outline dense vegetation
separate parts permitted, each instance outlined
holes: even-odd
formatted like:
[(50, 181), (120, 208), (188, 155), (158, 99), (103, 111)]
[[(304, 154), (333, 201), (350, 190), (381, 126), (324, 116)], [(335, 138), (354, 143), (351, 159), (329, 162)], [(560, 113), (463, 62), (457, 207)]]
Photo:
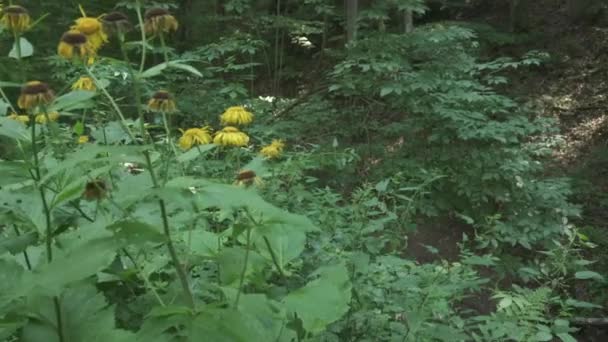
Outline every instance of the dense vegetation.
[[(506, 33), (524, 26), (518, 12), (523, 1), (513, 1), (511, 27), (497, 28), (467, 21), (451, 21), (484, 1), (379, 0), (375, 1), (288, 0), (156, 1), (83, 1), (80, 8), (70, 1), (29, 1), (4, 3), (0, 18), (0, 309), (0, 340), (18, 341), (577, 341), (582, 326), (604, 322), (608, 270), (593, 265), (595, 241), (579, 229), (581, 206), (573, 200), (573, 180), (550, 170), (558, 127), (553, 118), (539, 115), (535, 108), (512, 96), (510, 77), (542, 68), (552, 59), (545, 51), (529, 50), (507, 58), (496, 51), (534, 36)], [(599, 6), (592, 13), (575, 11), (577, 21), (596, 16)]]

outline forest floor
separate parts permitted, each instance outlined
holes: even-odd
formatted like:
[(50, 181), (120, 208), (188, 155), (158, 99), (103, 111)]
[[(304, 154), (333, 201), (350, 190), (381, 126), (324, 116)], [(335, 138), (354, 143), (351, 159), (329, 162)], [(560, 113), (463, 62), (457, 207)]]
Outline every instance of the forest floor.
[[(533, 33), (524, 42), (506, 46), (498, 51), (499, 55), (510, 54), (514, 59), (533, 49), (550, 54), (550, 60), (540, 67), (517, 71), (508, 90), (519, 101), (530, 105), (535, 115), (554, 118), (557, 122), (559, 130), (551, 139), (555, 142), (553, 159), (547, 170), (549, 174), (570, 177), (573, 185), (573, 201), (581, 207), (582, 215), (573, 223), (598, 247), (588, 252), (587, 258), (596, 261), (595, 269), (602, 274), (608, 274), (608, 13), (603, 13), (597, 22), (577, 25), (571, 24), (563, 0), (535, 1), (530, 11), (529, 32)], [(576, 296), (582, 296), (581, 300), (589, 300), (608, 307), (608, 294), (590, 290), (580, 286)], [(608, 330), (588, 329), (579, 337), (579, 341), (608, 341)], [(509, 22), (507, 17), (481, 17), (476, 20), (500, 27)], [(491, 11), (508, 15), (508, 11)]]

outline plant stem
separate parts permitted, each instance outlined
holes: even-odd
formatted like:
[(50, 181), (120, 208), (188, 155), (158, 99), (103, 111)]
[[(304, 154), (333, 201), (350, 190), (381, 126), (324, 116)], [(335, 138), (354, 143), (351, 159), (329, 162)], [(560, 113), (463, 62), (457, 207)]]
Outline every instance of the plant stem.
[(161, 45), (163, 52), (164, 60), (167, 66), (169, 65), (169, 62), (168, 53), (165, 41), (163, 32), (162, 31), (159, 33), (159, 37), (161, 44)]
[[(47, 262), (51, 264), (53, 255), (52, 252), (52, 236), (53, 228), (52, 230), (51, 211), (47, 202), (44, 188), (38, 183), (41, 178), (40, 165), (36, 142), (36, 124), (35, 117), (32, 116), (31, 130), (32, 150), (34, 161), (34, 168), (35, 174), (34, 185), (38, 188), (42, 202), (45, 215), (46, 227), (46, 237), (45, 241), (47, 257)], [(61, 308), (59, 299), (56, 295), (53, 299), (57, 323), (57, 330), (59, 341), (63, 342), (65, 341), (63, 331)]]
[(238, 309), (238, 306), (240, 298), (243, 288), (244, 280), (246, 273), (250, 251), (251, 245), (251, 228), (249, 225), (247, 229), (246, 241), (246, 245), (245, 258), (243, 267), (241, 271), (239, 283), (238, 290), (234, 305), (235, 309)]
[(17, 112), (8, 98), (6, 94), (2, 88), (0, 86), (0, 95), (5, 102), (9, 105), (9, 107), (13, 113), (17, 113)]
[[(32, 269), (31, 264), (28, 253), (26, 247), (23, 252), (25, 262), (28, 269), (29, 270), (31, 271)], [(15, 233), (17, 236), (18, 237), (21, 235), (18, 229), (17, 225), (13, 225), (13, 226)]]
[(97, 88), (101, 90), (104, 95), (108, 100), (111, 104), (114, 110), (119, 117), (121, 122), (122, 127), (129, 136), (131, 140), (135, 142), (136, 138), (130, 129), (122, 112), (112, 96), (108, 92), (101, 84), (98, 79), (97, 79), (89, 68), (85, 64), (85, 69), (88, 75), (95, 83)]
[(146, 33), (144, 27), (144, 22), (141, 10), (141, 5), (140, 0), (136, 0), (136, 5), (135, 9), (137, 14), (138, 21), (140, 28), (141, 35), (142, 51), (140, 64), (139, 69), (139, 73), (143, 73), (145, 67), (147, 50), (147, 40)]

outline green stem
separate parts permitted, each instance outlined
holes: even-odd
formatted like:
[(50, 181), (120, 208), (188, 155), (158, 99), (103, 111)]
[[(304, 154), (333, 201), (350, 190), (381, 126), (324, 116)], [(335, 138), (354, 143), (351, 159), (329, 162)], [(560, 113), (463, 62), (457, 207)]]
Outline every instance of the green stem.
[[(47, 257), (47, 262), (51, 264), (53, 255), (52, 252), (52, 230), (51, 211), (47, 201), (44, 188), (38, 183), (41, 179), (40, 164), (36, 142), (36, 126), (35, 117), (32, 117), (31, 130), (32, 149), (34, 160), (34, 165), (35, 177), (34, 182), (39, 191), (42, 202), (45, 215), (46, 229), (46, 237), (45, 241)], [(63, 330), (61, 308), (59, 298), (55, 296), (53, 299), (55, 312), (57, 321), (57, 330), (59, 341), (64, 342), (65, 340)]]
[(240, 298), (243, 289), (245, 274), (246, 276), (246, 270), (247, 270), (250, 251), (251, 245), (251, 228), (249, 225), (247, 229), (246, 241), (246, 245), (245, 258), (243, 267), (241, 271), (239, 283), (238, 290), (234, 305), (235, 309), (238, 309), (238, 306)]
[(169, 62), (168, 53), (165, 41), (163, 32), (162, 31), (159, 33), (159, 37), (161, 44), (161, 45), (163, 52), (164, 60), (167, 66), (169, 65)]
[(270, 243), (270, 242), (266, 236), (263, 236), (264, 241), (267, 248), (271, 256), (271, 258), (274, 264), (284, 281), (286, 280), (286, 277), (284, 273), (282, 268), (279, 263), (276, 254), (273, 249)]
[(2, 88), (0, 86), (0, 95), (5, 102), (9, 105), (9, 107), (13, 113), (17, 114), (17, 112), (8, 98), (6, 94)]
[[(27, 252), (27, 251), (26, 247), (23, 252), (24, 259), (27, 267), (31, 272), (32, 268), (29, 256)], [(13, 225), (13, 226), (15, 233), (17, 236), (18, 237), (21, 235), (18, 229), (17, 225)]]
[(124, 115), (114, 99), (103, 86), (100, 82), (94, 75), (90, 69), (85, 65), (84, 67), (88, 75), (94, 82), (97, 88), (101, 90), (103, 94), (110, 103), (118, 116), (119, 116), (121, 124), (124, 130), (129, 136), (134, 143), (136, 139), (133, 133), (130, 129), (127, 123)]
[(146, 33), (144, 27), (144, 22), (141, 9), (141, 5), (140, 0), (136, 0), (136, 5), (135, 9), (137, 14), (138, 21), (140, 28), (141, 35), (142, 51), (140, 64), (139, 69), (139, 73), (143, 73), (145, 67), (147, 50), (147, 40)]

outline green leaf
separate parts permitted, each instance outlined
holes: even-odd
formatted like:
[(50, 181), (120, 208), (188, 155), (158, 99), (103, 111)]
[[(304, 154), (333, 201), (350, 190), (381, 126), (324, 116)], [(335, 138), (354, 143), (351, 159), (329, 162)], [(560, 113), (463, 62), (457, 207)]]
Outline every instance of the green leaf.
[(567, 299), (565, 303), (570, 306), (577, 308), (592, 309), (596, 308), (599, 309), (603, 307), (600, 305), (595, 304), (583, 301), (579, 301), (572, 299)]
[[(220, 280), (222, 285), (232, 286), (236, 287), (239, 282), (245, 259), (245, 249), (236, 247), (232, 248), (223, 248), (216, 258), (220, 268)], [(250, 251), (247, 269), (245, 275), (246, 280), (259, 273), (267, 263), (264, 258), (254, 251)]]
[(195, 68), (189, 65), (181, 63), (171, 62), (168, 67), (180, 69), (191, 73), (192, 74), (199, 77), (203, 77), (202, 73), (201, 73)]
[(100, 271), (111, 263), (115, 256), (115, 249), (119, 248), (115, 240), (111, 238), (97, 238), (80, 243), (61, 253), (55, 252), (54, 258), (52, 262), (47, 264), (43, 264), (39, 267), (28, 277), (30, 286), (36, 287), (38, 293), (52, 295), (59, 295), (64, 288), (68, 285), (84, 279), (93, 275)]
[(567, 333), (562, 333), (555, 335), (563, 342), (577, 342), (577, 340), (569, 334)]
[(84, 133), (84, 129), (85, 129), (84, 125), (82, 121), (79, 121), (75, 123), (73, 127), (73, 132), (78, 135), (83, 135)]
[(551, 333), (543, 331), (538, 331), (534, 338), (534, 341), (550, 341), (553, 339), (553, 335)]
[[(134, 340), (133, 334), (123, 330), (116, 329), (115, 325), (114, 308), (108, 305), (103, 294), (97, 291), (94, 286), (87, 284), (81, 284), (76, 287), (68, 289), (60, 296), (60, 303), (62, 311), (62, 322), (66, 341), (74, 341), (103, 342), (109, 341), (118, 342), (129, 342)], [(56, 328), (56, 315), (52, 297), (36, 297), (29, 299), (28, 303), (31, 310), (39, 320), (30, 320), (29, 324), (24, 328), (23, 337), (24, 342), (44, 341), (53, 342), (58, 341)]]
[(596, 272), (590, 271), (580, 271), (575, 273), (575, 277), (576, 279), (585, 280), (591, 279), (598, 280), (603, 280), (604, 278), (603, 276)]
[(205, 153), (214, 149), (218, 146), (217, 145), (211, 144), (205, 144), (207, 145), (202, 145), (196, 146), (188, 151), (182, 154), (177, 157), (178, 162), (183, 163), (191, 161), (204, 154)]
[(314, 334), (319, 333), (325, 330), (326, 326), (340, 319), (349, 309), (349, 305), (351, 298), (351, 285), (346, 267), (342, 264), (334, 266), (322, 267), (316, 273), (320, 277), (312, 281), (302, 288), (294, 291), (286, 296), (283, 301), (291, 316), (293, 317), (297, 316), (301, 320), (305, 330)]
[(94, 102), (90, 101), (94, 96), (95, 98), (96, 93), (92, 91), (75, 90), (61, 96), (56, 99), (52, 104), (49, 109), (51, 111), (69, 111), (73, 110), (80, 109), (90, 108), (94, 106)]
[(139, 245), (147, 242), (158, 243), (162, 243), (166, 241), (165, 235), (156, 227), (146, 223), (132, 220), (127, 220), (114, 223), (106, 228), (112, 231), (117, 239), (125, 242), (125, 244), (132, 244)]
[(193, 320), (188, 329), (188, 341), (238, 342), (267, 341), (274, 341), (277, 337), (272, 335), (256, 317), (231, 309), (205, 308), (196, 319)]
[(210, 232), (201, 229), (183, 233), (183, 239), (186, 244), (189, 245), (191, 250), (195, 255), (203, 257), (215, 257), (218, 253), (219, 248), (220, 250), (221, 242), (220, 238), (217, 234)]
[(21, 123), (11, 119), (5, 116), (0, 117), (0, 136), (4, 136), (15, 140), (26, 141), (30, 141), (30, 133), (25, 125)]
[(10, 105), (1, 99), (0, 100), (0, 116), (5, 116), (8, 112), (9, 107), (10, 109)]
[[(24, 37), (20, 37), (21, 58), (29, 57), (33, 55), (34, 53), (34, 48), (32, 44), (25, 38)], [(10, 57), (16, 59), (18, 59), (18, 53), (17, 46), (14, 42), (11, 50), (8, 55)]]

